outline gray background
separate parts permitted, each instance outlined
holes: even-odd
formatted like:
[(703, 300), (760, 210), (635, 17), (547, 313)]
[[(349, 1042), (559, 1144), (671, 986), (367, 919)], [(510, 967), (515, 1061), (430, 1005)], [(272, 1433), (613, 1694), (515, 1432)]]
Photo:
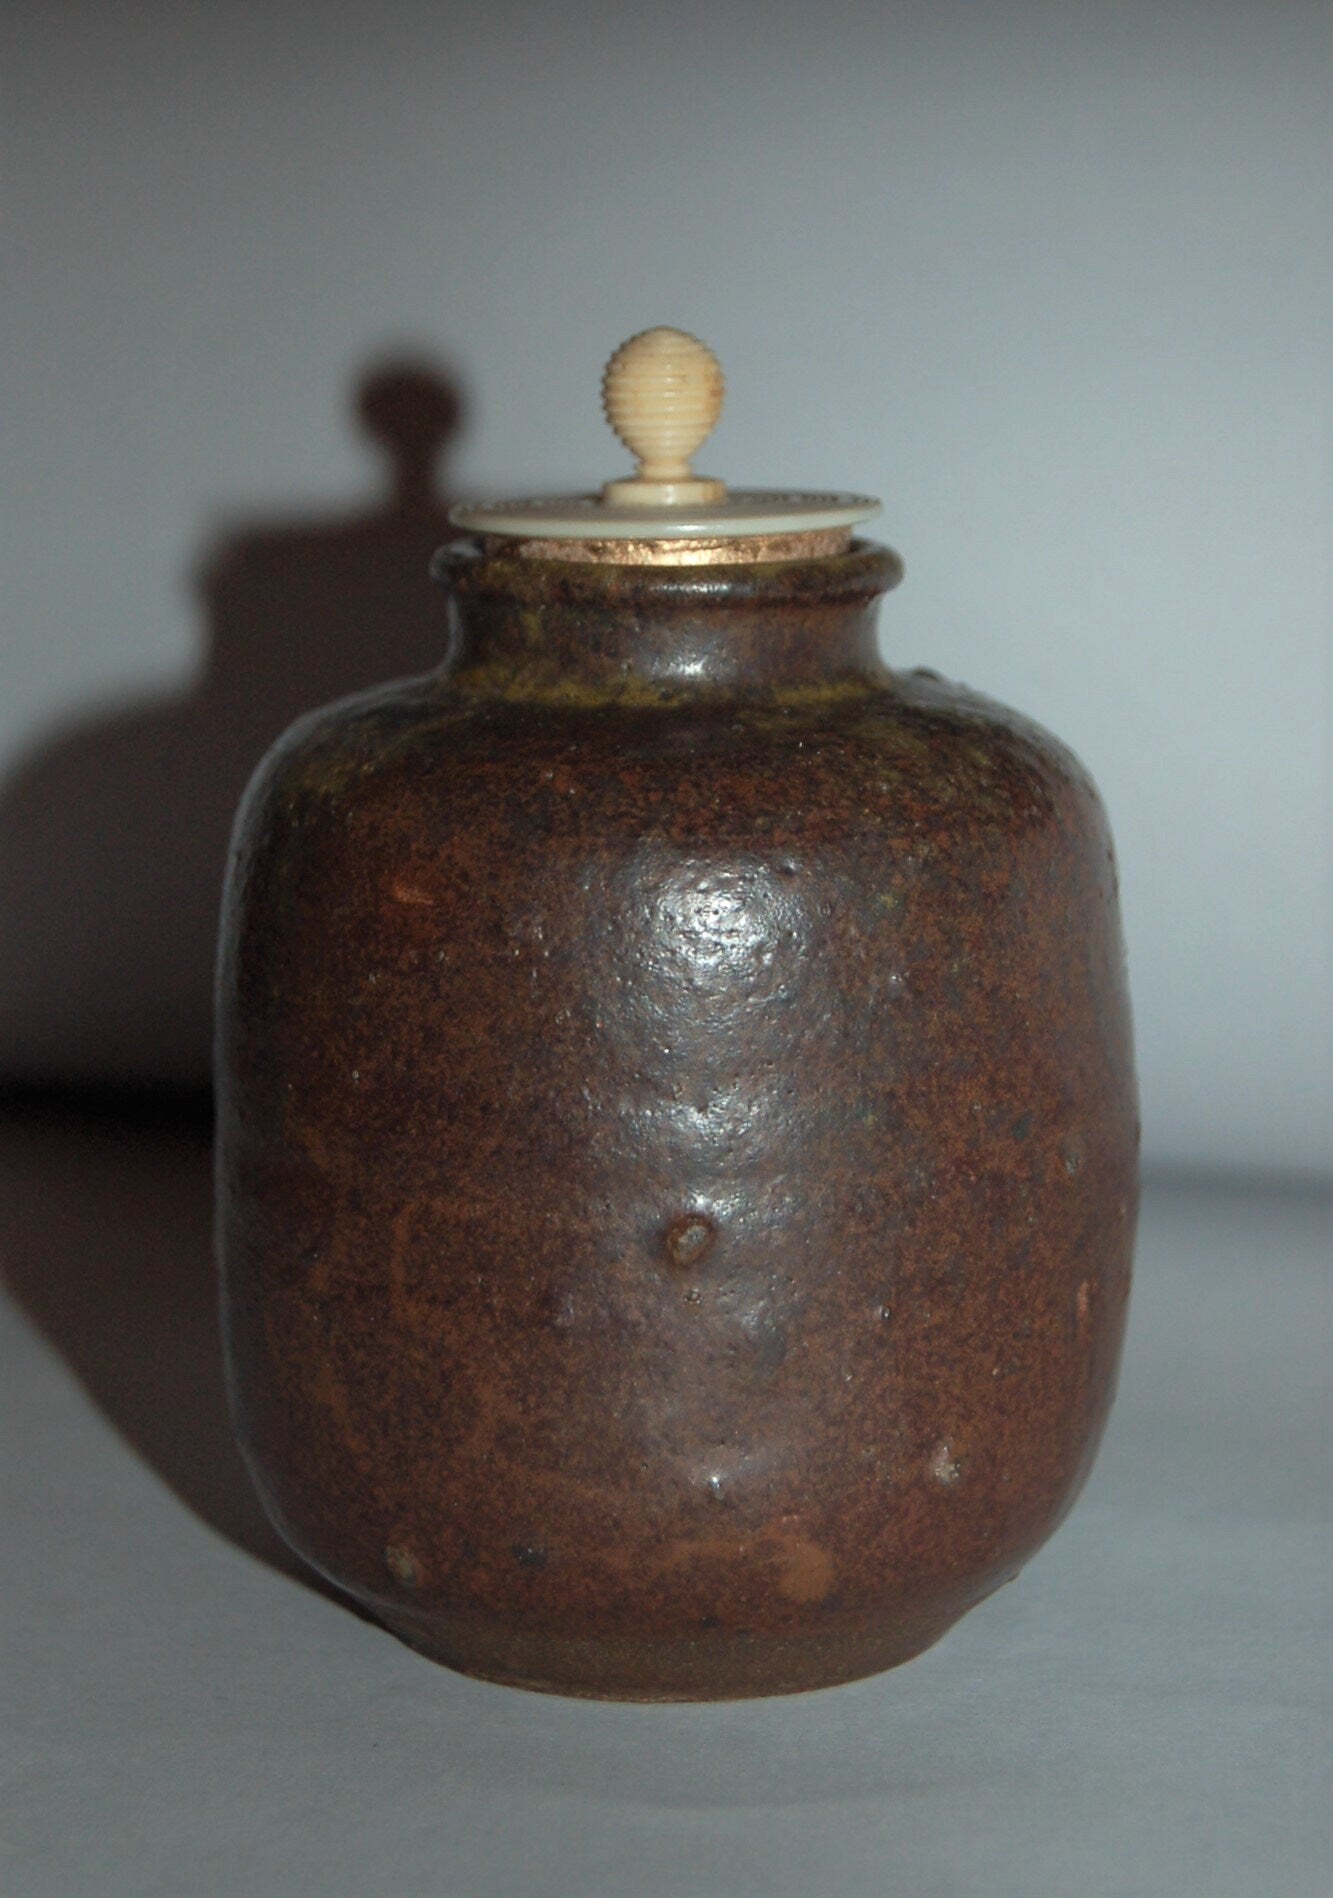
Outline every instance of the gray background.
[(391, 576), (420, 573), (429, 520), (408, 531), (349, 407), (368, 364), (406, 354), (447, 371), (466, 402), (444, 469), (452, 490), (582, 486), (622, 466), (594, 400), (601, 357), (627, 332), (666, 320), (704, 333), (729, 369), (731, 404), (704, 462), (734, 480), (860, 487), (885, 496), (884, 534), (905, 553), (909, 579), (883, 616), (888, 656), (957, 676), (1042, 718), (1079, 751), (1102, 785), (1120, 845), (1150, 1161), (1312, 1172), (1329, 1165), (1326, 858), (1328, 573), (1321, 426), (1327, 395), (1327, 40), (1324, 8), (1291, 0), (941, 4), (438, 5), (438, 0), (118, 5), (10, 5), (4, 30), (6, 492), (0, 665), (0, 1072), (196, 1079), (206, 1069), (208, 960), (227, 813), (257, 752), (300, 705), (426, 659), (438, 649), (438, 606)]
[(263, 1522), (232, 1443), (223, 1398), (211, 1260), (207, 1135), (180, 1115), (107, 1121), (22, 1094), (0, 1117), (0, 1681), (0, 1884), (25, 1898), (570, 1894), (568, 1898), (1130, 1898), (1302, 1898), (1329, 1890), (1328, 1200), (1310, 1186), (1329, 1166), (1327, 971), (1328, 57), (1324, 7), (1257, 0), (622, 6), (287, 0), (12, 0), (0, 21), (5, 497), (0, 532), (0, 1081), (204, 1081), (214, 912), (230, 809), (258, 753), (297, 710), (437, 655), (441, 608), (421, 575), (449, 493), (589, 485), (624, 467), (595, 407), (601, 358), (624, 334), (662, 320), (703, 332), (726, 362), (731, 401), (704, 465), (736, 481), (879, 491), (909, 578), (884, 611), (886, 654), (957, 676), (1040, 717), (1078, 749), (1103, 786), (1120, 845), (1151, 1173), (1121, 1395), (1098, 1468), (1069, 1522), (1022, 1575), (911, 1667), (828, 1694), (726, 1707), (604, 1707), (509, 1692), (434, 1669), (318, 1589)]

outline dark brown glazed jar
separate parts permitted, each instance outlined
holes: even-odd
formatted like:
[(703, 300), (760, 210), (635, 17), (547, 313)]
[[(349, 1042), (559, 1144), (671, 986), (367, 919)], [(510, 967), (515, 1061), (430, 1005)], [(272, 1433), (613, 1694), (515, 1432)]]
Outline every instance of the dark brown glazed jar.
[(346, 702), (297, 724), (259, 769), (239, 816), (226, 902), (219, 988), (219, 1235), (232, 1400), (241, 1445), (273, 1519), (301, 1555), (417, 1648), (467, 1672), (552, 1691), (643, 1699), (730, 1697), (824, 1686), (906, 1661), (1017, 1570), (1068, 1509), (1090, 1465), (1111, 1399), (1126, 1307), (1135, 1210), (1137, 1125), (1112, 847), (1092, 784), (1067, 751), (1030, 722), (932, 674), (886, 670), (876, 650), (876, 602), (902, 571), (894, 554), (841, 532), (811, 557), (782, 532), (727, 559), (576, 558), (538, 538), (487, 536), (443, 557), (454, 635), (441, 671)]

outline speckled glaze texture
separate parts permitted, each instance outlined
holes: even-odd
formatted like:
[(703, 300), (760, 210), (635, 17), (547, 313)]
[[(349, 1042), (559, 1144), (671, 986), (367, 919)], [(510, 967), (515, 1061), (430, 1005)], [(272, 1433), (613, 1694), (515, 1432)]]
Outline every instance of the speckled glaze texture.
[(901, 572), (894, 555), (864, 542), (831, 559), (729, 568), (604, 568), (460, 547), (443, 560), (454, 624), (445, 668), (306, 718), (268, 756), (239, 815), (225, 911), (219, 999), (219, 1232), (233, 1405), (243, 1450), (274, 1519), (300, 1554), (416, 1647), (466, 1672), (558, 1692), (645, 1699), (733, 1697), (819, 1687), (903, 1662), (1014, 1573), (1062, 1517), (1087, 1473), (1112, 1395), (1125, 1314), (1135, 1213), (1137, 1124), (1112, 848), (1092, 784), (1069, 753), (1033, 724), (930, 673), (891, 673), (876, 656), (876, 602)]

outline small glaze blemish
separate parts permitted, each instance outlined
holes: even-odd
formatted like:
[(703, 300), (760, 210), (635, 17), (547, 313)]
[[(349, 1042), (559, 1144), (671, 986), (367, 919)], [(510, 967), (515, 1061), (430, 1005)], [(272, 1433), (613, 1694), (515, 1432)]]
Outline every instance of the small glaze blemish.
[(703, 1259), (711, 1248), (716, 1235), (716, 1229), (711, 1219), (699, 1214), (685, 1214), (673, 1221), (666, 1230), (665, 1246), (671, 1265), (682, 1270), (695, 1266)]
[(420, 1585), (422, 1577), (421, 1565), (415, 1556), (401, 1544), (389, 1544), (383, 1551), (383, 1562), (391, 1575), (403, 1588), (416, 1589)]
[(782, 1537), (778, 1590), (785, 1599), (800, 1604), (813, 1604), (825, 1599), (832, 1590), (835, 1572), (833, 1560), (828, 1551), (810, 1539), (797, 1535)]
[(414, 884), (406, 876), (400, 876), (391, 883), (390, 894), (398, 902), (410, 905), (433, 907), (436, 900), (431, 893)]
[(554, 1288), (547, 1295), (545, 1301), (546, 1310), (552, 1325), (556, 1330), (564, 1331), (574, 1329), (578, 1322), (578, 1310), (575, 1298), (571, 1291)]
[(954, 1455), (949, 1444), (942, 1442), (936, 1448), (931, 1459), (930, 1468), (932, 1475), (942, 1484), (951, 1485), (959, 1480), (961, 1473), (961, 1463)]

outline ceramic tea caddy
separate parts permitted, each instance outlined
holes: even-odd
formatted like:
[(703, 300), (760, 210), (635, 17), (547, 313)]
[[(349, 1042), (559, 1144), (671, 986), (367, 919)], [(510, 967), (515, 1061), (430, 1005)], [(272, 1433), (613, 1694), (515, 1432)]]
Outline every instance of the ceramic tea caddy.
[(710, 352), (678, 330), (632, 338), (608, 368), (605, 404), (640, 469), (599, 496), (460, 509), (468, 539), (439, 557), (451, 627), (441, 669), (305, 717), (260, 766), (238, 816), (225, 903), (218, 992), (218, 1227), (230, 1385), (238, 1438), (273, 1521), (306, 1560), (426, 1655), (476, 1675), (555, 1692), (652, 1700), (773, 1694), (829, 1685), (907, 1661), (1016, 1571), (1067, 1510), (1089, 1468), (1111, 1399), (1129, 1289), (1138, 1129), (1112, 847), (1094, 788), (1071, 754), (1031, 722), (930, 672), (892, 670), (878, 656), (877, 603), (902, 575), (896, 554), (854, 535), (878, 505), (859, 496), (730, 493), (689, 466), (718, 412), (722, 379)]

